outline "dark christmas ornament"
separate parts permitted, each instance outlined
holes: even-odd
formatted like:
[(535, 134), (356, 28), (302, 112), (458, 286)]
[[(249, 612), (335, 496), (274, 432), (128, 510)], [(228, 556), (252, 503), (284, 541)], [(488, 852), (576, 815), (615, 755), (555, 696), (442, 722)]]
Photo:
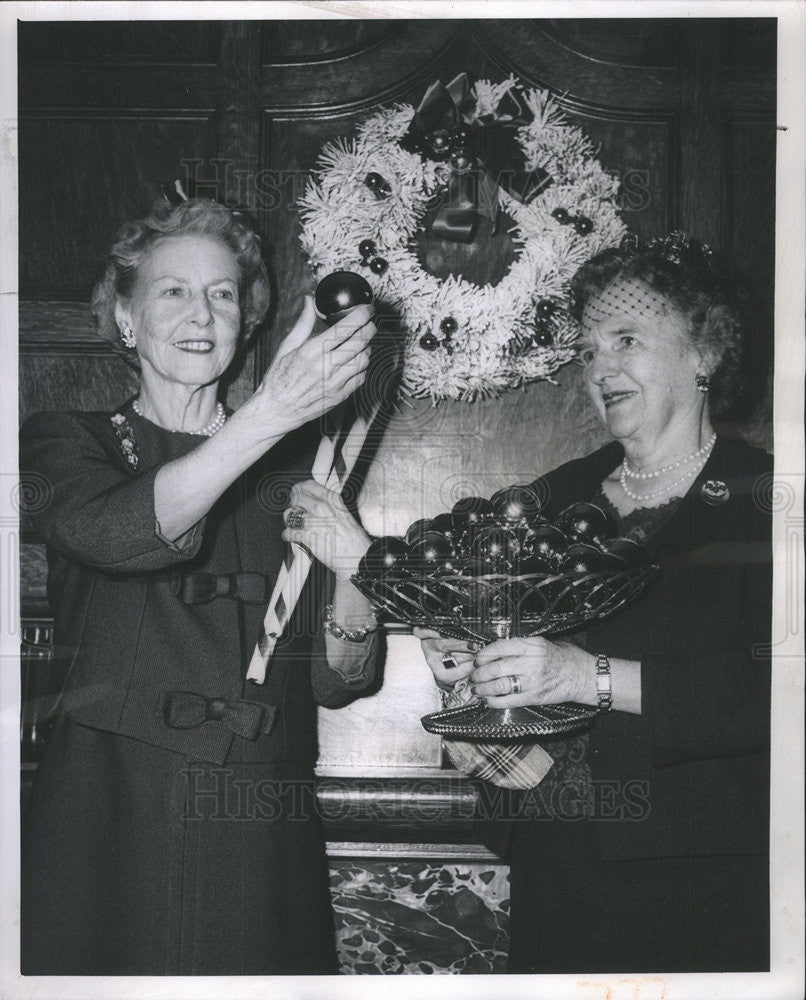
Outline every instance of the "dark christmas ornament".
[(537, 555), (553, 566), (557, 566), (567, 547), (567, 538), (559, 529), (552, 525), (547, 523), (536, 528), (523, 540), (522, 551), (525, 555)]
[(458, 151), (451, 154), (451, 166), (458, 172), (463, 173), (472, 167), (473, 163), (473, 159), (464, 151)]
[(374, 256), (377, 252), (377, 247), (374, 240), (368, 238), (363, 240), (359, 244), (359, 252), (364, 259)]
[(393, 570), (399, 571), (405, 564), (409, 551), (409, 547), (402, 538), (391, 536), (384, 536), (373, 541), (362, 559), (359, 568), (359, 574), (374, 577)]
[(458, 326), (457, 322), (453, 316), (445, 316), (440, 323), (440, 330), (447, 338), (457, 331)]
[(520, 541), (520, 548), (519, 559), (523, 562), (534, 557), (540, 559), (545, 558), (537, 551), (537, 545), (541, 536), (536, 537), (536, 533), (539, 528), (547, 526), (554, 527), (550, 522), (538, 515), (528, 520), (524, 528), (521, 524)]
[(472, 577), (464, 585), (459, 592), (453, 595), (452, 604), (464, 618), (477, 618), (479, 614), (479, 609), (487, 590), (483, 582), (475, 578), (476, 567), (472, 566), (472, 572), (468, 571), (462, 575)]
[(509, 595), (514, 622), (516, 629), (522, 619), (530, 615), (542, 615), (550, 604), (550, 596), (545, 587), (536, 587), (525, 581), (514, 581), (509, 587)]
[(536, 308), (536, 316), (542, 321), (547, 321), (553, 316), (557, 308), (556, 304), (551, 299), (542, 299), (538, 301)]
[(340, 271), (329, 274), (318, 283), (315, 293), (315, 309), (318, 316), (331, 326), (343, 318), (353, 309), (361, 305), (373, 305), (373, 295), (371, 286), (362, 276), (350, 271)]
[(428, 135), (428, 143), (435, 158), (440, 159), (447, 158), (450, 150), (450, 146), (451, 136), (445, 129), (436, 129)]
[(376, 198), (380, 199), (388, 197), (391, 193), (391, 188), (388, 182), (379, 174), (375, 172), (370, 172), (366, 177), (364, 183), (372, 192)]
[(433, 518), (430, 524), (430, 531), (441, 533), (446, 536), (449, 540), (453, 538), (453, 522), (450, 514), (446, 513), (442, 513)]
[(497, 492), (490, 498), (494, 514), (498, 517), (511, 522), (516, 522), (522, 519), (529, 519), (539, 514), (541, 504), (539, 499), (529, 486), (513, 485)]
[(530, 576), (534, 575), (543, 576), (550, 576), (555, 575), (558, 568), (547, 559), (536, 553), (529, 554), (522, 548), (518, 555), (517, 570), (519, 576)]
[(589, 234), (593, 230), (594, 226), (592, 220), (584, 216), (579, 216), (574, 220), (573, 224), (575, 231), (580, 235), (584, 236)]
[(548, 327), (542, 324), (537, 324), (533, 335), (530, 340), (537, 346), (544, 347), (548, 347), (552, 346), (554, 342), (553, 333)]
[(454, 575), (465, 579), (470, 578), (474, 578), (477, 572), (477, 567), (473, 558), (463, 553), (454, 556), (451, 561), (453, 566)]
[(384, 258), (376, 257), (370, 261), (369, 266), (370, 270), (375, 274), (379, 276), (383, 274), (388, 268), (388, 263)]
[(623, 537), (617, 537), (603, 540), (599, 544), (602, 552), (609, 556), (619, 559), (627, 566), (644, 566), (649, 564), (650, 558), (646, 548), (632, 539)]
[[(551, 523), (539, 513), (527, 518), (527, 530), (524, 536), (525, 539), (529, 539), (537, 529), (546, 525), (551, 525)], [(543, 505), (543, 500), (534, 488), (530, 487), (537, 497), (540, 504)]]
[(454, 527), (455, 532), (460, 533), (466, 530), (469, 525), (476, 524), (486, 516), (492, 514), (493, 510), (490, 501), (485, 498), (477, 496), (470, 496), (460, 499), (453, 507), (450, 514)]
[(439, 576), (455, 576), (459, 575), (459, 568), (462, 561), (454, 554), (450, 554), (437, 563), (435, 573)]
[(627, 563), (621, 558), (604, 550), (602, 546), (598, 546), (602, 557), (602, 571), (612, 574), (622, 572), (627, 568)]
[(599, 571), (604, 568), (604, 558), (602, 552), (595, 546), (583, 543), (575, 543), (568, 547), (560, 562), (560, 569), (562, 573), (583, 575)]
[(482, 574), (500, 574), (509, 573), (513, 563), (517, 561), (518, 552), (519, 548), (517, 538), (513, 531), (504, 526), (492, 524), (481, 527), (474, 541), (473, 553)]
[(432, 519), (424, 518), (417, 520), (410, 525), (405, 534), (405, 541), (410, 547), (420, 540), (430, 529)]
[(472, 136), (472, 131), (470, 127), (462, 125), (456, 128), (452, 134), (450, 143), (452, 151), (464, 151), (469, 147)]
[[(540, 477), (529, 484), (529, 488), (534, 492), (537, 497), (540, 504), (540, 509), (543, 510), (548, 506), (551, 498), (551, 488), (544, 477)], [(545, 522), (545, 518), (539, 515), (529, 523), (534, 527), (538, 527)]]
[(598, 543), (610, 537), (613, 533), (611, 522), (605, 512), (598, 506), (588, 503), (576, 503), (564, 509), (557, 518), (556, 526), (575, 542)]
[(408, 558), (408, 567), (423, 572), (437, 572), (453, 555), (451, 543), (441, 533), (428, 531), (417, 542), (410, 546)]
[(551, 214), (562, 226), (568, 224), (571, 219), (570, 213), (564, 207), (556, 207)]
[(428, 332), (421, 337), (419, 341), (419, 345), (422, 349), (430, 352), (436, 350), (439, 346), (439, 342), (435, 336), (432, 333)]

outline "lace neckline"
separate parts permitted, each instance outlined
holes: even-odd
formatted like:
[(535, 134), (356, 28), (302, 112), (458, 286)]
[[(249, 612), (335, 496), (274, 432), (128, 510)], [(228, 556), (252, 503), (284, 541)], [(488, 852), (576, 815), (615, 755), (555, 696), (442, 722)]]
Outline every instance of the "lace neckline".
[(682, 497), (674, 497), (665, 503), (654, 507), (639, 507), (625, 514), (620, 513), (600, 486), (591, 502), (601, 507), (613, 520), (620, 535), (624, 537), (630, 537), (642, 542), (654, 535), (660, 528), (675, 512), (682, 501)]

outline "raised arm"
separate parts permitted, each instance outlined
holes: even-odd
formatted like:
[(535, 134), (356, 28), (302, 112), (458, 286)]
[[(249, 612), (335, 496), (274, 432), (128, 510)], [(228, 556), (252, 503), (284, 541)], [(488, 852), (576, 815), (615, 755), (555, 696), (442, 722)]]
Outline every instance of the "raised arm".
[(156, 477), (154, 493), (155, 513), (163, 534), (170, 539), (178, 539), (201, 519), (234, 480), (289, 432), (320, 416), (350, 396), (363, 382), (369, 359), (369, 344), (375, 332), (369, 308), (363, 305), (319, 336), (304, 340), (313, 323), (312, 307), (307, 299), (306, 310), (289, 337), (302, 342), (275, 361), (266, 373), (257, 391), (216, 434), (186, 456), (164, 466)]
[(186, 456), (149, 469), (131, 470), (121, 458), (111, 423), (99, 414), (37, 413), (21, 430), (21, 474), (33, 473), (44, 483), (49, 502), (32, 519), (50, 546), (76, 560), (110, 572), (144, 571), (163, 568), (193, 557), (201, 543), (204, 516), (234, 480), (286, 434), (346, 399), (362, 383), (368, 361), (368, 345), (375, 331), (368, 310), (361, 308), (319, 337), (305, 340), (313, 319), (306, 314), (291, 335), (303, 341), (270, 366), (258, 390), (216, 435), (206, 440)]

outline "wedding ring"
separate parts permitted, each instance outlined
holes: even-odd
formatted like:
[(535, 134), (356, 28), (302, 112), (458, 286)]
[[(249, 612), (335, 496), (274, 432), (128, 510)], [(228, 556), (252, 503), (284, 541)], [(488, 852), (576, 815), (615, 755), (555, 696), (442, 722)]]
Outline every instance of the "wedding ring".
[(305, 509), (299, 506), (295, 506), (288, 509), (286, 513), (286, 524), (289, 529), (296, 530), (303, 530), (305, 521)]
[(509, 694), (517, 694), (521, 693), (522, 688), (521, 683), (519, 676), (515, 675), (508, 675), (511, 685)]
[(457, 663), (453, 656), (449, 653), (445, 653), (442, 657), (442, 662), (443, 666), (447, 669), (454, 669), (458, 667)]

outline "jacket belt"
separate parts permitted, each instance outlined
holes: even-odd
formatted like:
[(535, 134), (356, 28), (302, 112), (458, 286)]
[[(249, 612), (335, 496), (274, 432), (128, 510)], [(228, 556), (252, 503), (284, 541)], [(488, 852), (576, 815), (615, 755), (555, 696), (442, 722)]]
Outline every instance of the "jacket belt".
[(215, 574), (203, 572), (178, 574), (174, 577), (173, 590), (184, 604), (198, 604), (207, 603), (216, 598), (223, 597), (238, 599), (248, 604), (266, 604), (270, 598), (267, 577), (262, 574), (254, 572), (238, 572), (227, 574)]
[(220, 721), (236, 734), (246, 739), (255, 740), (261, 735), (269, 733), (275, 721), (277, 710), (275, 706), (260, 702), (236, 699), (211, 698), (197, 693), (182, 691), (171, 691), (164, 694), (162, 706), (163, 719), (169, 728), (180, 729), (194, 729), (209, 721)]

